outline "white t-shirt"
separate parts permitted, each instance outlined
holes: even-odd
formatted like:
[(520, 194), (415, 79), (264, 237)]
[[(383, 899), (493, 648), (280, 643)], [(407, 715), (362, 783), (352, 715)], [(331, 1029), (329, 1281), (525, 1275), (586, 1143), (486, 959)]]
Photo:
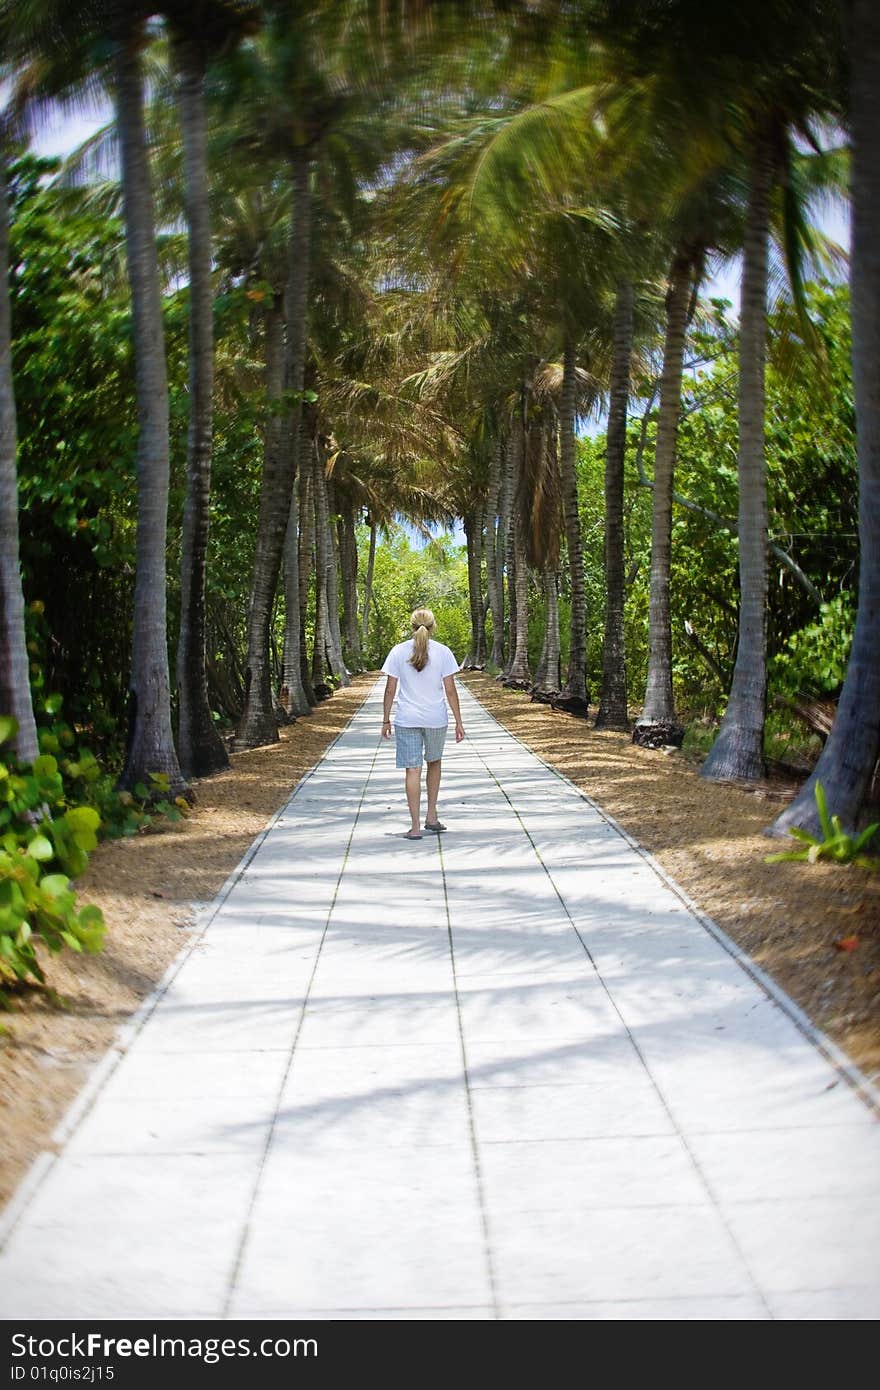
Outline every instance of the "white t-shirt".
[(414, 650), (413, 639), (407, 639), (391, 649), (382, 667), (383, 673), (398, 678), (396, 723), (403, 727), (445, 727), (448, 722), (448, 710), (443, 682), (444, 678), (460, 670), (457, 660), (449, 648), (434, 640), (429, 640), (427, 664), (420, 672), (408, 661)]

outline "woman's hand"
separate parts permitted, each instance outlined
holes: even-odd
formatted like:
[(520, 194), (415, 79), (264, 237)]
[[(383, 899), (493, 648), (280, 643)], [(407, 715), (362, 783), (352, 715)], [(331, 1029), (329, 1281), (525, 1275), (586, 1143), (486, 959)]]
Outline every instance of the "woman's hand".
[(391, 736), (391, 720), (384, 720), (382, 726), (382, 738), (387, 739)]
[(456, 743), (460, 743), (465, 737), (465, 731), (463, 725), (458, 721), (455, 726), (455, 739)]

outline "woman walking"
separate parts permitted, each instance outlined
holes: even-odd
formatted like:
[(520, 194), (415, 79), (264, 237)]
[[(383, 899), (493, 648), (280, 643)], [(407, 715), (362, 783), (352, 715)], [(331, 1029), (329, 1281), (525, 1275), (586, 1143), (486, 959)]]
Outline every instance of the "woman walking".
[(397, 693), (397, 711), (395, 723), (396, 767), (406, 769), (405, 783), (411, 826), (404, 838), (415, 840), (422, 838), (420, 823), (421, 777), (423, 757), (426, 762), (427, 809), (424, 828), (435, 833), (447, 828), (438, 820), (437, 803), (441, 774), (441, 761), (448, 720), (447, 699), (455, 720), (455, 736), (457, 744), (465, 737), (454, 676), (460, 668), (450, 649), (432, 638), (436, 622), (430, 609), (420, 608), (411, 614), (412, 637), (394, 646), (388, 654), (382, 668), (388, 678), (384, 695), (382, 737), (391, 738), (391, 704)]

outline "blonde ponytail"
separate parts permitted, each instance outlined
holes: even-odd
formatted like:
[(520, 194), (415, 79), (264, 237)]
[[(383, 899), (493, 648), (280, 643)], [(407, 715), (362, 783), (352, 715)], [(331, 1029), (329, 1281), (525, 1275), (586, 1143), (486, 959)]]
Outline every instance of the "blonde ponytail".
[(435, 625), (434, 614), (426, 608), (420, 608), (412, 612), (410, 621), (413, 632), (413, 652), (409, 659), (410, 664), (418, 671), (423, 670), (428, 661), (428, 650), (429, 640)]

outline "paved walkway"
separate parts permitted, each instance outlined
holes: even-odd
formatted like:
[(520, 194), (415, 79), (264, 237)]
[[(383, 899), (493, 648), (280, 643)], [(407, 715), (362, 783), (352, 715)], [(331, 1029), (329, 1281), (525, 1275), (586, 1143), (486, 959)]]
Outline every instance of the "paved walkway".
[(857, 1318), (880, 1314), (880, 1126), (850, 1084), (620, 832), (461, 692), (468, 741), (447, 751), (441, 811), (449, 832), (414, 843), (403, 842), (402, 783), (389, 746), (378, 744), (381, 684), (269, 829), (245, 868), (205, 915), (206, 928), (76, 1106), (59, 1159), (43, 1158), (18, 1199), (19, 1216), (0, 1260), (0, 1312), (12, 1316), (616, 1319)]

